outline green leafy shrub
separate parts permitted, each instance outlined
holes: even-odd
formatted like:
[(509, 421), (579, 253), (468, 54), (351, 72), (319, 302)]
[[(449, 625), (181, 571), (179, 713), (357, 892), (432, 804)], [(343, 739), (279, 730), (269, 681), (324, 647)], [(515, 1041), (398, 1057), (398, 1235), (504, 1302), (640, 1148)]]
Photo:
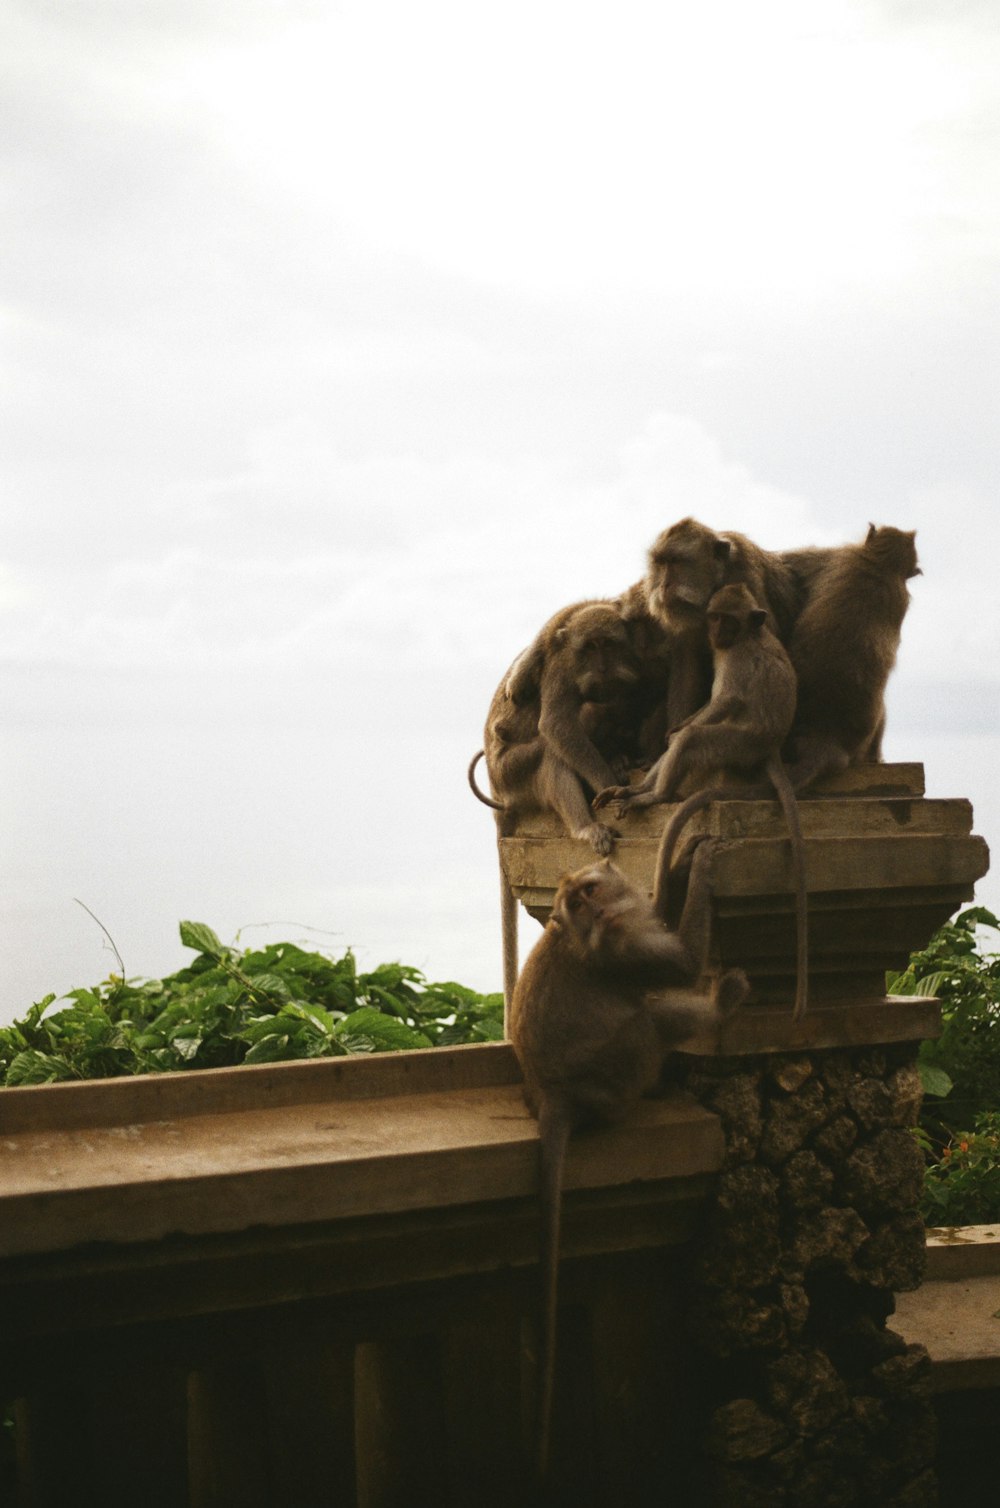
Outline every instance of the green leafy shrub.
[(338, 959), (285, 942), (246, 952), (226, 945), (203, 923), (181, 922), (181, 942), (198, 954), (189, 966), (164, 979), (130, 979), (114, 974), (94, 988), (74, 990), (62, 998), (72, 1003), (53, 1010), (57, 997), (48, 994), (10, 1027), (0, 1028), (0, 1084), (9, 1086), (125, 1075), (500, 1040), (503, 1033), (503, 1002), (500, 994), (481, 995), (456, 983), (429, 983), (418, 969), (393, 962), (360, 974), (351, 950)]
[(942, 1004), (942, 1032), (937, 1039), (925, 1041), (920, 1048), (920, 1064), (926, 1093), (933, 1098), (924, 1115), (930, 1130), (943, 1144), (951, 1132), (973, 1125), (977, 1117), (1000, 1108), (1000, 953), (982, 953), (977, 928), (999, 929), (1000, 923), (987, 908), (971, 907), (939, 929), (925, 949), (912, 955), (907, 970), (886, 980), (889, 993), (937, 996)]
[(981, 1224), (995, 1221), (1000, 1213), (1000, 1112), (991, 1112), (977, 1116), (975, 1132), (956, 1133), (936, 1157), (933, 1142), (925, 1135), (921, 1142), (929, 1160), (926, 1170), (921, 1212), (926, 1223), (931, 1226)]
[(925, 1093), (924, 1107), (917, 1135), (927, 1159), (922, 1214), (930, 1225), (956, 1225), (1000, 1220), (1000, 953), (983, 951), (978, 929), (997, 930), (1000, 924), (991, 911), (975, 906), (940, 928), (925, 949), (913, 955), (906, 971), (887, 980), (889, 993), (937, 996), (942, 1003), (942, 1031), (939, 1038), (922, 1043), (919, 1060)]

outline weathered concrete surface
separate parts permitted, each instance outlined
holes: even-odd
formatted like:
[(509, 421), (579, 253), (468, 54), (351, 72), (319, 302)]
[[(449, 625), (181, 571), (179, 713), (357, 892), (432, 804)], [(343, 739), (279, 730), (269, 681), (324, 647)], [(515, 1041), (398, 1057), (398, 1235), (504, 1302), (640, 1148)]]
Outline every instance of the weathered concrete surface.
[(909, 1343), (918, 1343), (926, 1347), (932, 1361), (931, 1388), (937, 1392), (1000, 1386), (1000, 1277), (999, 1273), (964, 1279), (930, 1281), (914, 1292), (899, 1296), (892, 1326)]
[(921, 1289), (899, 1297), (893, 1327), (909, 1341), (925, 1345), (933, 1363), (931, 1386), (937, 1392), (1000, 1386), (1000, 1224), (932, 1229), (927, 1234), (927, 1279)]

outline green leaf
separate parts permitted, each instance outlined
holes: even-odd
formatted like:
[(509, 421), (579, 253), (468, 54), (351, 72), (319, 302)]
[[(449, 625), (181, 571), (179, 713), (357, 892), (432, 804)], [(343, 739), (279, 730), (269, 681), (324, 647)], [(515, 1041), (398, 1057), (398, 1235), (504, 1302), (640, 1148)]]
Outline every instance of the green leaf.
[(203, 1040), (201, 1036), (190, 1036), (178, 1034), (172, 1040), (172, 1047), (176, 1054), (184, 1061), (190, 1061), (196, 1056)]
[(361, 1034), (342, 1033), (337, 1032), (332, 1039), (333, 1043), (338, 1044), (347, 1054), (371, 1054), (377, 1050), (376, 1044), (371, 1037)]
[(213, 930), (205, 924), (181, 920), (179, 927), (180, 939), (183, 945), (218, 961), (228, 957), (228, 951)]
[(368, 1037), (373, 1041), (376, 1050), (402, 1050), (430, 1046), (430, 1040), (421, 1032), (415, 1031), (396, 1018), (371, 1007), (364, 1007), (349, 1014), (334, 1030), (333, 1036), (342, 1039), (357, 1035)]
[(953, 1081), (944, 1069), (920, 1061), (918, 1067), (924, 1092), (939, 1098), (944, 1098), (950, 1093), (953, 1087)]
[(289, 1038), (287, 1034), (272, 1034), (260, 1039), (248, 1052), (243, 1061), (248, 1064), (279, 1061), (289, 1056), (288, 1050)]
[(72, 1079), (78, 1077), (67, 1060), (60, 1055), (47, 1054), (36, 1050), (28, 1050), (18, 1054), (9, 1065), (5, 1082), (10, 1086), (39, 1084)]
[(274, 973), (261, 972), (247, 975), (247, 979), (256, 994), (261, 994), (281, 1003), (291, 1000), (291, 993), (288, 984), (284, 978)]

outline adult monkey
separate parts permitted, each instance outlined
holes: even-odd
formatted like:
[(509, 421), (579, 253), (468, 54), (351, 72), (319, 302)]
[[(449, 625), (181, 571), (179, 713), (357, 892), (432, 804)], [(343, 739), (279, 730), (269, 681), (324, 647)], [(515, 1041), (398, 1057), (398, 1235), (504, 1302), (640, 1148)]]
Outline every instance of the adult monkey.
[(697, 1024), (741, 1003), (749, 988), (741, 971), (727, 972), (718, 981), (715, 1001), (689, 992), (657, 997), (653, 992), (688, 983), (703, 971), (709, 954), (712, 840), (703, 841), (696, 849), (684, 912), (677, 932), (669, 931), (662, 920), (663, 854), (658, 859), (653, 904), (608, 860), (562, 878), (548, 924), (525, 963), (514, 993), (509, 1033), (523, 1070), (527, 1103), (539, 1122), (541, 1172), (544, 1338), (538, 1418), (537, 1465), (541, 1480), (547, 1474), (553, 1390), (561, 1199), (564, 1163), (569, 1136), (579, 1126), (620, 1122), (658, 1081), (666, 1052), (689, 1035)]
[(906, 582), (921, 573), (917, 558), (914, 532), (870, 525), (864, 542), (835, 550), (817, 574), (789, 641), (789, 651), (798, 681), (798, 699), (790, 741), (792, 759), (789, 774), (796, 791), (852, 764), (881, 761), (885, 714), (885, 688), (896, 659), (903, 621), (911, 598)]
[(669, 681), (665, 721), (667, 730), (675, 728), (707, 701), (711, 682), (711, 664), (704, 617), (711, 597), (724, 584), (744, 583), (759, 606), (768, 612), (770, 628), (785, 642), (806, 599), (809, 583), (835, 551), (819, 547), (778, 553), (763, 550), (747, 537), (735, 532), (718, 533), (689, 516), (663, 530), (650, 548), (646, 576), (625, 592), (620, 600), (626, 617), (648, 615), (666, 630), (669, 640)]
[(807, 897), (803, 840), (796, 798), (779, 752), (792, 724), (796, 706), (796, 677), (789, 655), (767, 624), (767, 614), (743, 583), (723, 587), (709, 599), (706, 615), (714, 675), (711, 700), (672, 731), (666, 751), (636, 788), (622, 785), (597, 793), (595, 809), (613, 806), (620, 817), (629, 810), (671, 800), (684, 783), (696, 778), (700, 787), (674, 814), (663, 835), (660, 870), (664, 895), (673, 852), (680, 831), (691, 815), (712, 800), (770, 795), (768, 788), (720, 786), (718, 779), (765, 774), (780, 802), (790, 830), (796, 898), (797, 980), (793, 1015), (797, 1020), (807, 1007), (808, 981)]
[[(560, 610), (510, 669), (493, 696), (484, 731), (484, 751), (494, 799), (486, 798), (475, 783), (476, 754), (468, 771), (473, 791), (497, 812), (498, 838), (511, 835), (522, 817), (536, 810), (554, 810), (571, 834), (604, 856), (612, 850), (618, 831), (595, 818), (587, 795), (625, 776), (635, 756), (640, 727), (650, 702), (650, 671), (642, 666), (638, 636), (646, 627), (625, 622), (617, 602), (588, 601)], [(501, 872), (501, 908), (505, 998), (510, 1002), (517, 973), (516, 903)], [(526, 657), (531, 657), (538, 695), (517, 701), (510, 688), (524, 669)]]

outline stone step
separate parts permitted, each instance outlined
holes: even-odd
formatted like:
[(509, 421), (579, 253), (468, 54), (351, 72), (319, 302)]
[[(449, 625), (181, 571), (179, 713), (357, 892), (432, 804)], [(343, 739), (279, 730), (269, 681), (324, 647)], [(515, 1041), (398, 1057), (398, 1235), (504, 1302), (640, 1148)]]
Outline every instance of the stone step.
[(925, 1345), (932, 1360), (931, 1386), (936, 1393), (1000, 1388), (1000, 1224), (928, 1231), (927, 1279), (918, 1290), (898, 1296), (896, 1312), (889, 1324), (909, 1342)]

